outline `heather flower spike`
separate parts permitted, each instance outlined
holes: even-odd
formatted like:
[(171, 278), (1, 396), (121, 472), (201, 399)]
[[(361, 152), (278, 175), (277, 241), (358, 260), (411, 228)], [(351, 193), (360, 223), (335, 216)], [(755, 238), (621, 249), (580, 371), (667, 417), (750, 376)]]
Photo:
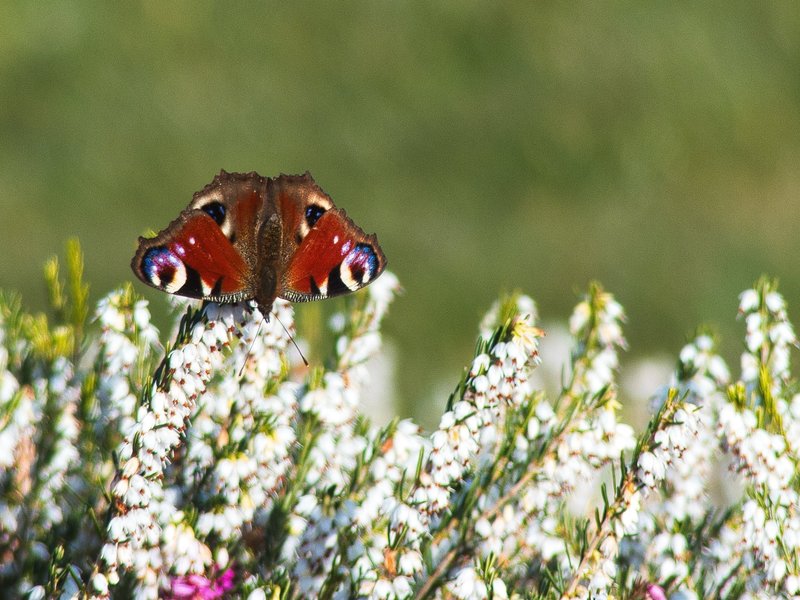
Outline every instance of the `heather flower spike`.
[[(105, 295), (90, 312), (78, 246), (70, 243), (63, 281), (57, 260), (48, 262), (46, 277), (52, 305), (51, 316), (27, 314), (16, 296), (0, 295), (0, 589), (12, 597), (266, 598), (627, 598), (636, 599), (797, 597), (800, 593), (798, 462), (800, 455), (800, 401), (790, 359), (796, 340), (787, 305), (774, 282), (763, 278), (738, 298), (744, 338), (740, 373), (734, 376), (717, 351), (717, 340), (702, 328), (679, 350), (674, 375), (653, 383), (648, 397), (632, 399), (620, 384), (625, 316), (616, 298), (593, 283), (568, 319), (573, 345), (563, 356), (547, 355), (539, 346), (543, 332), (532, 298), (516, 294), (496, 302), (479, 325), (477, 346), (448, 398), (438, 398), (442, 414), (430, 432), (408, 419), (373, 424), (360, 412), (366, 396), (387, 385), (381, 326), (400, 284), (388, 271), (346, 302), (330, 321), (331, 354), (306, 370), (288, 344), (296, 334), (292, 305), (277, 299), (267, 322), (256, 305), (182, 306), (172, 339), (161, 338), (151, 322), (148, 305), (128, 286)], [(562, 364), (561, 386), (553, 393), (536, 388), (532, 374), (542, 360)], [(637, 432), (621, 418), (623, 398), (651, 409), (650, 423)]]

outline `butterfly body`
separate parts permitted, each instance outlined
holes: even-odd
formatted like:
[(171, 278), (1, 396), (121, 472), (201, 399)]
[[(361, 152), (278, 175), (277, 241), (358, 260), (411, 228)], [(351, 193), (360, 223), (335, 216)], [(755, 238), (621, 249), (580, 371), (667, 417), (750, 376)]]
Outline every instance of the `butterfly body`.
[(139, 246), (132, 262), (132, 270), (144, 283), (173, 294), (219, 302), (235, 302), (254, 299), (263, 314), (268, 315), (276, 297), (298, 302), (322, 299), (354, 291), (374, 281), (385, 268), (386, 260), (375, 236), (365, 234), (314, 181), (310, 174), (266, 178), (254, 173), (229, 173), (222, 171), (210, 184), (195, 194), (188, 207), (154, 238), (139, 238)]

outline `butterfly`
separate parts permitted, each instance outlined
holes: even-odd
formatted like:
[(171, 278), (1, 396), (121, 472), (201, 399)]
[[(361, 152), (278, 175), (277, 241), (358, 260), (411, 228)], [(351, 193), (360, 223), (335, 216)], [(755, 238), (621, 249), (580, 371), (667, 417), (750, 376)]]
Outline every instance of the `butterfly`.
[(349, 218), (315, 182), (310, 173), (265, 178), (255, 173), (229, 173), (222, 171), (204, 189), (195, 193), (188, 207), (154, 238), (141, 238), (131, 265), (134, 273), (146, 284), (172, 294), (222, 303), (254, 300), (263, 315), (269, 315), (275, 298), (298, 302), (323, 299), (356, 291), (374, 281), (385, 269), (386, 259), (375, 235), (368, 235)]

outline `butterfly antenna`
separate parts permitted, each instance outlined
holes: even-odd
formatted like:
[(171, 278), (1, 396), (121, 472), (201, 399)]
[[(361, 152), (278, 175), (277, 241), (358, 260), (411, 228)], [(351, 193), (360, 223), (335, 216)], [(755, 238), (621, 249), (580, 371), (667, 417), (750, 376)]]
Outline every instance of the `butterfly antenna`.
[(296, 342), (294, 338), (285, 326), (280, 320), (275, 312), (271, 313), (274, 315), (276, 319), (284, 330), (287, 335), (297, 351), (303, 361), (305, 366), (308, 368), (309, 364)]
[(241, 367), (238, 376), (241, 378), (248, 359), (252, 351), (255, 342), (266, 319), (262, 314), (262, 318), (260, 322), (257, 330), (250, 344), (247, 352), (245, 356)]

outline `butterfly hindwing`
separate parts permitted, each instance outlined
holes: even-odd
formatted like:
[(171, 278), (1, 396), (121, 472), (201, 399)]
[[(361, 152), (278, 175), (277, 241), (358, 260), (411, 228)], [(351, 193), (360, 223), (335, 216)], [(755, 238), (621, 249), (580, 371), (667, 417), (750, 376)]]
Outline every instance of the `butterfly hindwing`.
[(385, 266), (385, 259), (374, 236), (368, 236), (354, 225), (341, 210), (334, 209), (323, 215), (302, 241), (288, 265), (283, 278), (283, 297), (295, 301), (325, 298), (352, 292), (364, 287), (380, 275)]
[(222, 298), (235, 295), (246, 290), (246, 264), (214, 220), (202, 211), (194, 210), (184, 213), (165, 230), (153, 239), (140, 238), (140, 245), (132, 263), (133, 270), (142, 281), (154, 287), (174, 294), (195, 298)]

